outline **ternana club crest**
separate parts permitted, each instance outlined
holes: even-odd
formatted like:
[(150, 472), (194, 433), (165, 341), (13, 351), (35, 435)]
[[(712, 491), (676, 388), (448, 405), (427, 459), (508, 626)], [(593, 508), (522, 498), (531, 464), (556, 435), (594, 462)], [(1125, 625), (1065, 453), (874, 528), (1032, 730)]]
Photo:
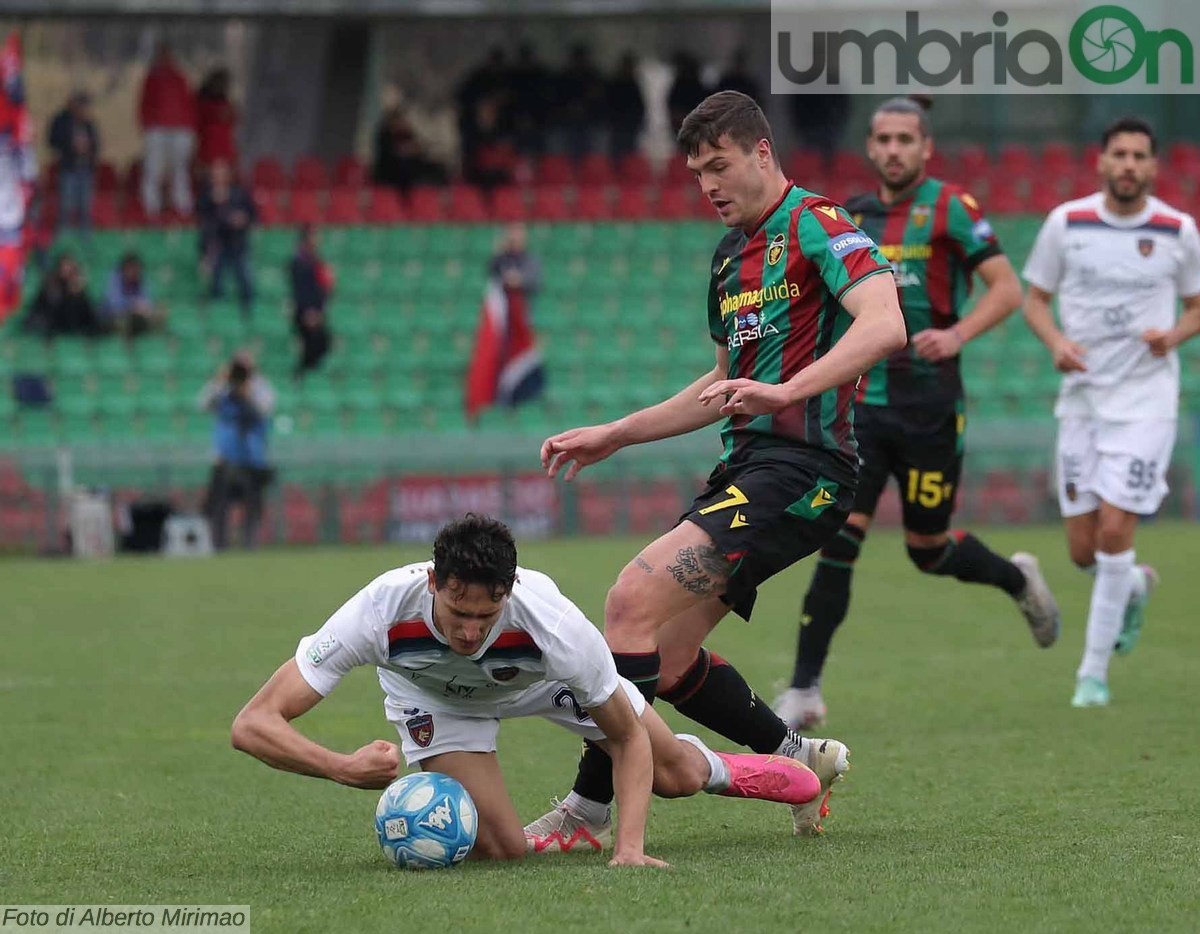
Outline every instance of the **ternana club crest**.
[(782, 233), (778, 233), (771, 241), (768, 247), (766, 256), (768, 265), (776, 265), (783, 255), (786, 247), (786, 236)]

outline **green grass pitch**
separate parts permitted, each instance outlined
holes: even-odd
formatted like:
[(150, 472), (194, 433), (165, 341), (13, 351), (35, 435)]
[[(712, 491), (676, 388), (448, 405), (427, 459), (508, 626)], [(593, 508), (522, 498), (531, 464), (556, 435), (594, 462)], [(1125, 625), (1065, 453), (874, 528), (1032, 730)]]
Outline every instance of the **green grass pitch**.
[[(1200, 637), (1195, 604), (1199, 528), (1165, 522), (1142, 529), (1138, 552), (1163, 572), (1140, 647), (1112, 669), (1113, 707), (1075, 711), (1068, 704), (1082, 642), (1090, 580), (1069, 566), (1058, 528), (983, 530), (980, 536), (1004, 553), (1024, 547), (1039, 553), (1064, 610), (1064, 638), (1053, 650), (1037, 651), (1013, 605), (1000, 593), (917, 574), (894, 531), (872, 535), (860, 564), (851, 612), (825, 676), (831, 734), (851, 745), (853, 769), (835, 797), (825, 838), (795, 839), (783, 807), (704, 796), (654, 804), (647, 850), (674, 863), (671, 872), (609, 870), (600, 858), (577, 855), (507, 866), (475, 864), (442, 873), (405, 873), (386, 866), (373, 835), (374, 794), (273, 771), (230, 749), (227, 728), (243, 701), (341, 601), (380, 571), (425, 555), (399, 548), (281, 551), (206, 561), (123, 560), (101, 563), (0, 562), (4, 638), (0, 664), (1, 903), (249, 903), (253, 932), (546, 931), (833, 932), (1194, 931), (1200, 917), (1200, 723), (1196, 692)], [(764, 587), (753, 626), (728, 618), (712, 640), (768, 699), (790, 666), (798, 601), (811, 570), (807, 562)], [(501, 729), (501, 758), (519, 811), (532, 818), (570, 787), (577, 747), (571, 736), (540, 721), (519, 721)], [(614, 575), (640, 542), (609, 540), (528, 544), (521, 563), (546, 571), (595, 619)], [(360, 670), (300, 725), (312, 738), (346, 751), (374, 738), (392, 738), (372, 671)]]

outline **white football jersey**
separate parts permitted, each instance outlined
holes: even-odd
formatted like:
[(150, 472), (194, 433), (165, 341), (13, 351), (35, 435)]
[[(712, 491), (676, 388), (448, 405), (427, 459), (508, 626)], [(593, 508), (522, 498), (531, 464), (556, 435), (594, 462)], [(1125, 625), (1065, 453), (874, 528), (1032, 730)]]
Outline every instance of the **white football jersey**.
[(1154, 358), (1140, 336), (1148, 329), (1169, 329), (1176, 323), (1178, 299), (1200, 294), (1200, 237), (1192, 217), (1151, 196), (1143, 213), (1126, 218), (1106, 211), (1102, 192), (1058, 206), (1045, 221), (1024, 269), (1024, 278), (1033, 286), (1058, 295), (1059, 318), (1065, 337), (1085, 348), (1086, 372), (1064, 374), (1055, 413), (1058, 417), (1086, 417), (1115, 421), (1177, 418), (1180, 364), (1175, 351), (1163, 358)]
[(413, 686), (420, 690), (422, 706), (430, 710), (479, 717), (495, 717), (533, 685), (562, 681), (584, 709), (607, 702), (619, 685), (613, 657), (601, 633), (546, 575), (519, 567), (516, 583), (497, 622), (479, 650), (472, 657), (457, 655), (433, 623), (433, 595), (427, 586), (431, 561), (393, 569), (375, 579), (337, 610), (316, 633), (301, 640), (294, 656), (304, 679), (320, 695), (328, 695), (351, 668), (376, 665), (390, 719), (398, 719), (412, 702)]

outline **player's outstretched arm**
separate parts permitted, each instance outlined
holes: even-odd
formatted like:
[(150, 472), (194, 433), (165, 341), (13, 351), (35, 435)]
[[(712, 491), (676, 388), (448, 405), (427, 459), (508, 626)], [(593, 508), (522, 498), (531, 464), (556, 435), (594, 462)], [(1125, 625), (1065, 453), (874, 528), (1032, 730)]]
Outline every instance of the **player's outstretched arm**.
[(920, 356), (933, 362), (957, 356), (965, 344), (1001, 323), (1022, 305), (1022, 294), (1020, 281), (1008, 258), (1002, 255), (995, 255), (978, 264), (977, 271), (986, 288), (972, 312), (951, 328), (930, 328), (912, 335), (913, 350)]
[(1167, 330), (1150, 329), (1141, 336), (1154, 356), (1163, 357), (1176, 347), (1200, 333), (1200, 294), (1183, 298), (1183, 310), (1175, 326)]
[(399, 751), (393, 743), (378, 739), (349, 755), (339, 754), (305, 737), (291, 725), (291, 721), (313, 708), (323, 697), (303, 679), (294, 659), (288, 659), (238, 714), (233, 723), (231, 737), (234, 748), (247, 753), (275, 768), (299, 774), (325, 778), (346, 785), (363, 788), (384, 788), (397, 777), (399, 766)]
[(719, 346), (715, 368), (665, 401), (606, 424), (573, 429), (546, 439), (541, 449), (541, 463), (551, 478), (565, 468), (564, 480), (570, 481), (585, 467), (603, 460), (627, 446), (659, 440), (691, 432), (719, 420), (721, 416), (713, 409), (699, 403), (698, 398), (705, 388), (726, 376), (728, 371), (728, 350)]
[(669, 864), (644, 854), (645, 829), (653, 780), (653, 765), (650, 742), (647, 730), (622, 689), (618, 687), (614, 694), (602, 705), (592, 708), (588, 712), (607, 738), (606, 747), (613, 762), (614, 789), (618, 808), (618, 821), (612, 866), (626, 865), (664, 867)]
[(1065, 335), (1056, 326), (1051, 308), (1053, 294), (1030, 284), (1024, 306), (1024, 317), (1027, 324), (1034, 333), (1051, 352), (1055, 367), (1061, 372), (1086, 371), (1084, 360), (1084, 348), (1067, 339)]

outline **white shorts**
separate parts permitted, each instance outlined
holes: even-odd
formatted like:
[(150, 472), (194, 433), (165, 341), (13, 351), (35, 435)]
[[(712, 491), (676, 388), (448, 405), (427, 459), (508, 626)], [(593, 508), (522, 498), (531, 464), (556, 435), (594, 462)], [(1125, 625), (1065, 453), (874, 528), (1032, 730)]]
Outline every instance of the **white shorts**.
[(1170, 420), (1115, 422), (1079, 417), (1059, 418), (1056, 461), (1056, 482), (1061, 512), (1066, 518), (1096, 511), (1102, 501), (1133, 514), (1150, 515), (1157, 511), (1168, 491), (1166, 479), (1176, 435), (1176, 421)]
[[(453, 752), (494, 752), (501, 719), (540, 716), (586, 739), (603, 739), (604, 735), (591, 718), (581, 709), (567, 685), (561, 682), (544, 682), (532, 686), (512, 702), (491, 709), (492, 716), (455, 712), (432, 711), (424, 707), (425, 695), (414, 687), (401, 696), (393, 687), (387, 707), (389, 718), (400, 734), (404, 756), (409, 767), (437, 755)], [(646, 704), (644, 697), (631, 682), (621, 677), (619, 682), (638, 716), (643, 714)]]

